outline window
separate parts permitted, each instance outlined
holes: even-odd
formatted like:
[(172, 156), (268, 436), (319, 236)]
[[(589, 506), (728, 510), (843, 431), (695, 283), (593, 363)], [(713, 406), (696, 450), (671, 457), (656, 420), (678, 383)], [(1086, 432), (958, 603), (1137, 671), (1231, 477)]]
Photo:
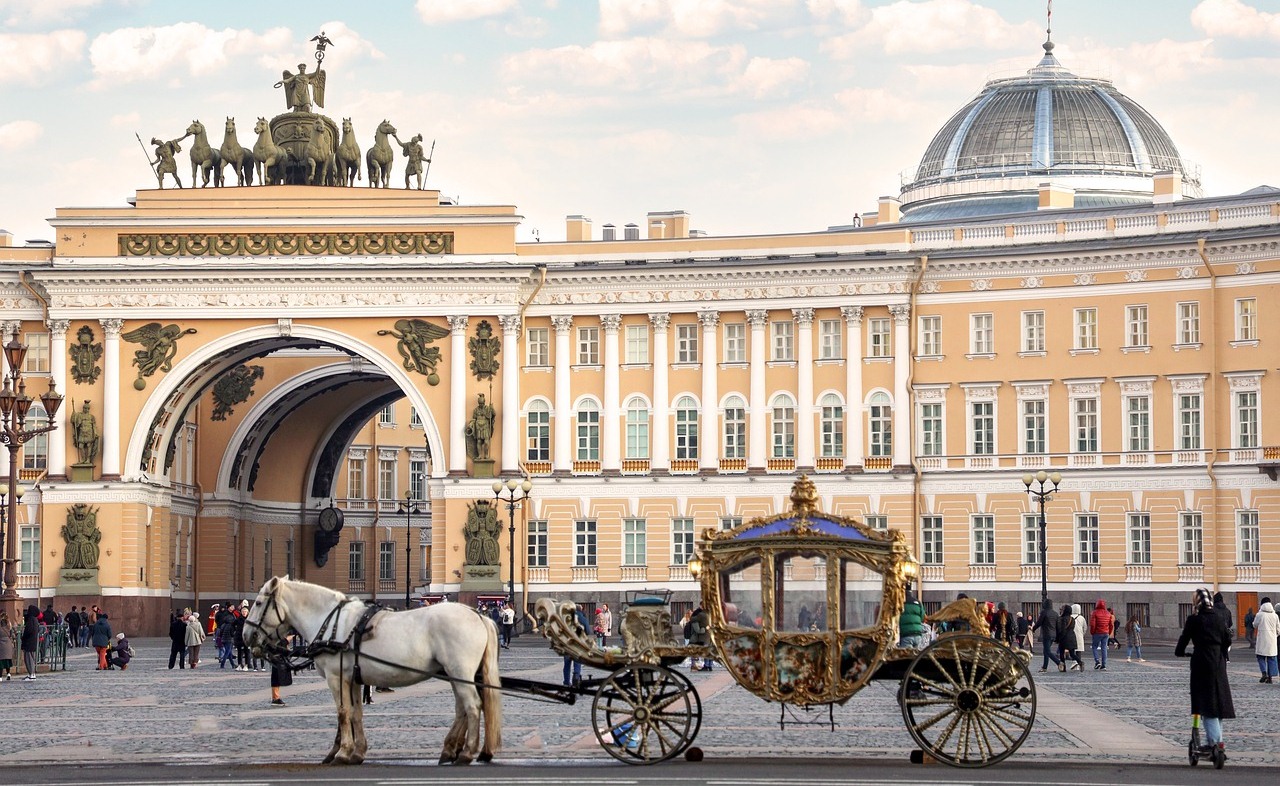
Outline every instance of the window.
[(642, 519), (625, 519), (623, 523), (623, 566), (642, 566), (647, 565), (646, 534), (646, 521)]
[(364, 541), (354, 540), (348, 543), (348, 582), (363, 582), (365, 579), (365, 560)]
[(675, 458), (679, 460), (696, 460), (699, 456), (699, 414), (696, 401), (691, 396), (683, 396), (677, 400), (675, 410)]
[(842, 357), (842, 336), (840, 320), (819, 320), (819, 359), (838, 359)]
[(970, 349), (971, 354), (994, 354), (994, 315), (989, 313), (982, 314), (971, 314), (970, 319), (971, 324)]
[(1131, 452), (1143, 452), (1151, 450), (1150, 411), (1150, 396), (1140, 396), (1126, 397), (1126, 414), (1127, 420), (1126, 449)]
[(1097, 514), (1087, 513), (1075, 515), (1075, 520), (1077, 540), (1077, 564), (1084, 565), (1099, 565), (1099, 518)]
[(379, 582), (394, 582), (396, 577), (395, 543), (391, 541), (381, 541), (379, 544), (379, 554), (378, 558), (379, 570)]
[(868, 356), (875, 358), (886, 358), (892, 356), (891, 339), (891, 320), (887, 318), (873, 318), (868, 321)]
[(1180, 550), (1180, 565), (1203, 565), (1203, 538), (1202, 515), (1199, 511), (1184, 511), (1179, 514)]
[(1257, 448), (1259, 444), (1258, 419), (1258, 391), (1237, 391), (1234, 397), (1234, 401), (1236, 412), (1236, 448)]
[(1039, 353), (1045, 352), (1045, 311), (1029, 311), (1022, 313), (1022, 352)]
[(921, 439), (920, 452), (922, 456), (943, 456), (943, 419), (941, 403), (920, 404), (921, 421), (920, 430)]
[(1097, 452), (1099, 448), (1098, 437), (1098, 401), (1094, 398), (1079, 398), (1072, 401), (1074, 419), (1075, 441), (1075, 451), (1079, 453), (1090, 453)]
[(935, 315), (921, 316), (919, 320), (918, 351), (921, 356), (942, 356), (941, 337), (941, 316)]
[(24, 337), (27, 348), (27, 352), (23, 366), (24, 373), (35, 374), (50, 374), (50, 337), (48, 333), (26, 333)]
[(378, 500), (393, 500), (399, 497), (396, 486), (397, 474), (397, 460), (393, 458), (379, 458), (378, 465)]
[(576, 414), (577, 428), (577, 459), (581, 461), (598, 461), (600, 453), (600, 413), (597, 405), (592, 399), (582, 401)]
[(1148, 306), (1144, 305), (1134, 305), (1126, 307), (1126, 342), (1128, 347), (1149, 347)]
[[(32, 437), (22, 446), (22, 468), (28, 470), (43, 470), (47, 468), (49, 447), (49, 433), (44, 433)], [(49, 426), (49, 421), (46, 412), (39, 403), (35, 401), (28, 411), (24, 429), (28, 431), (39, 430)]]
[(551, 442), (550, 423), (550, 409), (547, 403), (540, 400), (530, 402), (527, 413), (526, 440), (526, 461), (550, 461), (550, 446)]
[(348, 454), (348, 481), (347, 496), (352, 499), (366, 499), (365, 485), (366, 455), (362, 452), (355, 455)]
[(595, 520), (577, 520), (575, 524), (575, 544), (574, 567), (593, 567), (597, 565), (596, 557), (597, 535), (597, 524)]
[(533, 367), (542, 367), (549, 366), (550, 341), (548, 328), (542, 327), (540, 328), (528, 328), (526, 335), (526, 365)]
[(830, 393), (823, 396), (819, 403), (820, 409), (820, 456), (825, 457), (844, 457), (844, 412), (841, 399), (835, 393)]
[(1199, 323), (1199, 302), (1183, 302), (1177, 304), (1177, 343), (1183, 345), (1200, 344)]
[(676, 363), (699, 363), (699, 336), (700, 324), (694, 324), (682, 324), (676, 325)]
[(1235, 340), (1240, 341), (1255, 341), (1258, 337), (1257, 331), (1256, 298), (1242, 298), (1235, 301)]
[(989, 514), (978, 514), (971, 516), (972, 547), (973, 545), (972, 564), (977, 565), (995, 565), (995, 529), (994, 516)]
[(783, 394), (775, 397), (771, 405), (772, 415), (772, 454), (774, 458), (795, 458), (795, 408), (794, 401), (788, 396)]
[(892, 404), (888, 395), (883, 392), (876, 392), (868, 399), (868, 412), (869, 456), (892, 456)]
[(1074, 348), (1078, 350), (1098, 350), (1098, 333), (1097, 308), (1081, 308), (1074, 311), (1075, 334)]
[(549, 566), (548, 555), (548, 522), (544, 520), (530, 520), (527, 525), (527, 565), (531, 568), (545, 568)]
[(630, 364), (649, 364), (649, 326), (641, 324), (626, 325), (625, 331), (626, 357), (625, 363)]
[(1145, 628), (1150, 624), (1150, 603), (1126, 603), (1126, 621), (1131, 618), (1135, 620)]
[(419, 412), (417, 411), (416, 407), (410, 406), (410, 410), (409, 427), (412, 429), (423, 429), (424, 425)]
[(692, 518), (678, 518), (672, 520), (672, 565), (686, 565), (694, 554), (694, 522)]
[(409, 466), (409, 494), (413, 500), (421, 501), (426, 499), (427, 478), (428, 464), (425, 457), (415, 457), (411, 455)]
[(1151, 522), (1149, 513), (1128, 513), (1129, 565), (1151, 565)]
[(378, 419), (378, 425), (381, 427), (393, 427), (396, 425), (394, 405), (389, 403), (379, 412)]
[(888, 528), (888, 519), (887, 515), (881, 514), (867, 514), (864, 522), (866, 526), (874, 530), (885, 532)]
[(776, 361), (794, 361), (794, 322), (790, 321), (771, 322), (772, 349), (771, 360)]
[(644, 400), (638, 397), (633, 397), (627, 402), (625, 421), (625, 457), (629, 459), (647, 459), (649, 455), (649, 410)]
[(943, 524), (941, 516), (929, 515), (922, 517), (922, 548), (921, 557), (923, 565), (943, 565)]
[(1039, 513), (1023, 513), (1022, 518), (1023, 548), (1022, 565), (1040, 565), (1040, 536)]
[(745, 403), (741, 397), (731, 395), (725, 402), (724, 415), (723, 438), (724, 458), (731, 459), (745, 459), (747, 448), (746, 441), (747, 424), (745, 412)]
[(1255, 565), (1260, 564), (1260, 540), (1259, 513), (1255, 510), (1239, 510), (1237, 516), (1238, 564), (1247, 565)]
[(1042, 399), (1026, 399), (1021, 401), (1023, 433), (1022, 448), (1022, 453), (1032, 455), (1047, 453), (1046, 401)]
[(599, 365), (599, 327), (579, 327), (577, 332), (578, 340), (578, 349), (577, 356), (579, 365)]
[(995, 402), (991, 401), (970, 401), (972, 428), (972, 443), (970, 452), (974, 455), (991, 455), (995, 453)]
[(1178, 404), (1178, 442), (1180, 450), (1201, 450), (1201, 394), (1181, 394), (1177, 396)]
[(39, 574), (41, 570), (40, 558), (41, 554), (41, 527), (37, 525), (24, 525), (20, 528), (20, 552), (19, 573), (28, 575), (33, 574)]
[(725, 363), (746, 363), (746, 323), (724, 323), (723, 328), (723, 359)]
[(721, 529), (726, 531), (734, 529), (743, 524), (743, 518), (739, 516), (730, 516), (720, 518), (721, 525)]

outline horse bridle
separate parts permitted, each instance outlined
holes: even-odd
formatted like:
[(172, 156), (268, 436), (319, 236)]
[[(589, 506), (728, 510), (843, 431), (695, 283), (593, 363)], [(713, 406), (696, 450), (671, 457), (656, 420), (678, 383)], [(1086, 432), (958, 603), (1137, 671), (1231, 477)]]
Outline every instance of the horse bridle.
[[(259, 644), (258, 649), (264, 659), (274, 664), (287, 663), (289, 644), (287, 638), (280, 634), (280, 630), (284, 625), (284, 619), (278, 608), (277, 594), (279, 589), (278, 582), (267, 595), (260, 618), (261, 622), (255, 622), (247, 616), (244, 621), (245, 626), (255, 629), (265, 639)], [(270, 630), (263, 624), (267, 614), (272, 611), (276, 612), (277, 622)]]

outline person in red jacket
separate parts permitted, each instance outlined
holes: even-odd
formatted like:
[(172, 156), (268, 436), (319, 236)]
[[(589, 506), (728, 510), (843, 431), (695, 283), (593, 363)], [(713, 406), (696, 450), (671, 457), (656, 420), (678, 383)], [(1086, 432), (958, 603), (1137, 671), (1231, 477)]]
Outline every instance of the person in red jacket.
[(1098, 599), (1089, 619), (1093, 654), (1095, 661), (1095, 670), (1105, 670), (1110, 637), (1114, 631), (1115, 623), (1114, 615), (1108, 610), (1104, 599)]

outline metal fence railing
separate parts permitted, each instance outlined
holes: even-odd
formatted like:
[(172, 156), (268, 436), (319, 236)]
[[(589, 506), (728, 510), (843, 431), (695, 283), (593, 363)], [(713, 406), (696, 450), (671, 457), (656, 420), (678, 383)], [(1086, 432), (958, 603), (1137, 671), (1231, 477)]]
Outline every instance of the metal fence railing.
[[(65, 671), (67, 667), (67, 654), (70, 638), (69, 629), (66, 623), (58, 623), (52, 626), (41, 624), (37, 647), (37, 664), (44, 664), (49, 671)], [(21, 669), (21, 641), (24, 625), (20, 623), (12, 627), (15, 657), (14, 662), (17, 669)]]

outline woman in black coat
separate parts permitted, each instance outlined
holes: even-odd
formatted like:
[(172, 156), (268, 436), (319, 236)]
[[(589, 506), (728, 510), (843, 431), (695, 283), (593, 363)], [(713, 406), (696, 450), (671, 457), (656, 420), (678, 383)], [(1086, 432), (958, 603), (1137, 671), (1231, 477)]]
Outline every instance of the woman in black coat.
[(1228, 649), (1232, 641), (1232, 632), (1223, 616), (1215, 610), (1213, 598), (1206, 588), (1196, 590), (1196, 613), (1188, 617), (1175, 649), (1176, 657), (1187, 657), (1187, 646), (1189, 642), (1195, 646), (1191, 654), (1190, 685), (1191, 712), (1202, 717), (1207, 745), (1223, 748), (1221, 719), (1235, 719), (1233, 702), (1226, 667)]
[(180, 615), (176, 611), (171, 613), (169, 632), (169, 637), (171, 641), (171, 650), (168, 663), (168, 668), (173, 669), (176, 663), (180, 669), (185, 669), (186, 652), (185, 637), (187, 625)]
[(27, 674), (24, 680), (34, 680), (36, 668), (36, 655), (38, 648), (41, 624), (39, 620), (40, 614), (38, 607), (30, 604), (24, 613), (23, 631), (21, 637), (21, 649)]
[(1042, 644), (1043, 654), (1043, 662), (1040, 672), (1046, 672), (1051, 659), (1057, 668), (1062, 669), (1062, 661), (1055, 653), (1060, 628), (1058, 615), (1054, 612), (1051, 602), (1047, 599), (1042, 602), (1041, 611), (1033, 629)]

